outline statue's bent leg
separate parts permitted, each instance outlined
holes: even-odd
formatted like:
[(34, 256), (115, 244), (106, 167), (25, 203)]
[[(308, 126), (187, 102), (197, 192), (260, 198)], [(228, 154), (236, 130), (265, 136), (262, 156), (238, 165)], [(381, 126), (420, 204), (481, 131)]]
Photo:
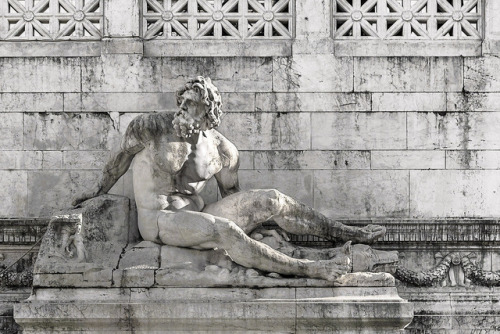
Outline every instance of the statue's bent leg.
[(347, 272), (349, 263), (347, 257), (324, 261), (315, 261), (293, 258), (277, 251), (266, 245), (247, 236), (243, 230), (234, 223), (229, 220), (200, 212), (184, 211), (159, 211), (157, 224), (159, 232), (159, 237), (162, 242), (168, 245), (201, 249), (220, 248), (226, 250), (233, 261), (245, 267), (254, 268), (269, 272), (275, 272), (286, 275), (293, 275), (332, 280)]
[(340, 239), (346, 241), (351, 240), (357, 242), (370, 242), (385, 234), (385, 228), (378, 226), (373, 226), (362, 228), (347, 226), (337, 221), (328, 218), (312, 208), (274, 189), (263, 189), (236, 193), (217, 202), (206, 206), (203, 211), (211, 214), (229, 219), (235, 222), (247, 233), (258, 227), (260, 223), (272, 219), (282, 228), (288, 232), (299, 235), (312, 235), (334, 239)]

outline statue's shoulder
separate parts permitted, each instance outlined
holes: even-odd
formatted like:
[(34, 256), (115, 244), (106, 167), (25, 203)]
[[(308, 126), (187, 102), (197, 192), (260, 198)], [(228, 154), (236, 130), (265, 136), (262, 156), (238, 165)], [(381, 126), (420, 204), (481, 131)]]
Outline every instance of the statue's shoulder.
[(134, 139), (143, 143), (165, 135), (174, 134), (172, 122), (175, 116), (172, 113), (161, 112), (157, 113), (148, 113), (142, 114), (134, 118), (129, 124), (126, 131), (125, 137)]
[(219, 132), (214, 129), (213, 132), (214, 136), (217, 140), (218, 145), (218, 149), (222, 156), (229, 160), (227, 164), (230, 166), (234, 166), (237, 165), (239, 159), (239, 155), (238, 150), (234, 144)]

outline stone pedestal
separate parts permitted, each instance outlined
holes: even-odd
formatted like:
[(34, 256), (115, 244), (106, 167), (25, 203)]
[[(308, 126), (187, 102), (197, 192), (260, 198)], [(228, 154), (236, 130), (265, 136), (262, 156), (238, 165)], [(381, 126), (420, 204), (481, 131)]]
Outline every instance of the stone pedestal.
[(240, 333), (264, 332), (281, 333), (394, 333), (400, 331), (412, 321), (413, 305), (398, 297), (394, 277), (385, 273), (349, 273), (332, 282), (318, 279), (286, 277), (273, 273), (266, 273), (235, 265), (222, 250), (201, 251), (174, 247), (136, 240), (128, 218), (128, 198), (106, 195), (85, 202), (82, 208), (54, 217), (47, 228), (33, 272), (33, 292), (27, 301), (15, 306), (14, 317), (26, 334), (73, 332), (84, 333), (119, 332), (140, 333), (162, 332), (211, 333), (217, 332)]
[(117, 332), (142, 333), (158, 332), (213, 333), (218, 332), (243, 333), (266, 332), (283, 333), (398, 333), (411, 322), (413, 315), (413, 306), (399, 297), (394, 286), (375, 286), (371, 287), (339, 287), (323, 288), (319, 287), (271, 288), (90, 288), (36, 289), (30, 299), (15, 307), (15, 319), (23, 328), (25, 334), (34, 333), (74, 332), (85, 333)]

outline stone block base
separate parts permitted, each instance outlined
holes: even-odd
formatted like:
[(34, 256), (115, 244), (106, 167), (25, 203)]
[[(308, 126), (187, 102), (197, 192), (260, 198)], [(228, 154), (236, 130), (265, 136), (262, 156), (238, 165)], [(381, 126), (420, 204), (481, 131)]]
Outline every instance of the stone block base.
[(399, 333), (411, 322), (413, 315), (413, 305), (399, 297), (395, 287), (380, 287), (284, 288), (112, 288), (96, 288), (36, 289), (27, 301), (15, 307), (15, 319), (23, 328), (25, 334), (73, 332), (84, 333), (107, 333), (112, 332), (145, 333), (157, 332), (212, 333), (216, 332), (239, 333), (269, 332), (280, 333)]

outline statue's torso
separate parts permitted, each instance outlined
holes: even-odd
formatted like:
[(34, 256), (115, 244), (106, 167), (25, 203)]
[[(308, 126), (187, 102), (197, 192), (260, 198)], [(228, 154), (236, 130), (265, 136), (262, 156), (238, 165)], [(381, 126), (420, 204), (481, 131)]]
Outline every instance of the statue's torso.
[(207, 130), (204, 134), (200, 134), (195, 143), (184, 141), (170, 134), (163, 135), (147, 143), (144, 149), (136, 155), (133, 166), (134, 192), (138, 208), (152, 210), (186, 209), (199, 211), (203, 209), (204, 204), (199, 194), (208, 180), (222, 169), (223, 159), (218, 147), (219, 141), (215, 130)]

